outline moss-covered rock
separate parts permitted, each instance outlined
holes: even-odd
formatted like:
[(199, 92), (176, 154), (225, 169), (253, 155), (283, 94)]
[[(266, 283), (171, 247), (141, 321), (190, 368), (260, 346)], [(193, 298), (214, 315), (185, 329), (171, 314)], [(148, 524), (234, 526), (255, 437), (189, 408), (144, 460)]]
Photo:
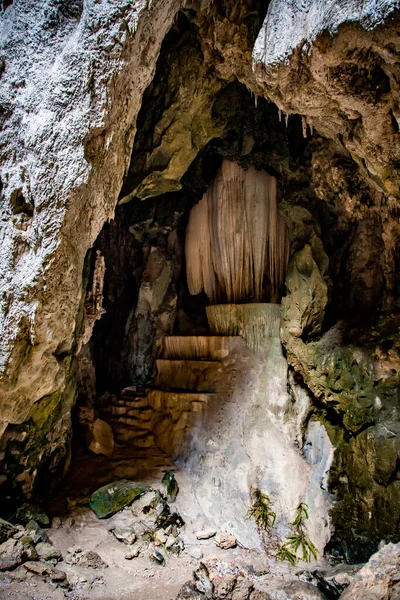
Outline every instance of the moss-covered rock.
[(18, 531), (16, 527), (10, 523), (2, 519), (0, 519), (0, 544), (1, 544), (6, 541), (14, 535)]
[(46, 513), (37, 505), (25, 503), (17, 509), (16, 514), (16, 521), (25, 525), (32, 520), (36, 522), (39, 526), (44, 527), (50, 527), (50, 519)]
[(92, 494), (89, 501), (90, 506), (98, 518), (104, 518), (109, 517), (123, 509), (124, 507), (129, 505), (135, 500), (147, 492), (150, 488), (144, 484), (125, 480), (121, 480), (105, 485)]

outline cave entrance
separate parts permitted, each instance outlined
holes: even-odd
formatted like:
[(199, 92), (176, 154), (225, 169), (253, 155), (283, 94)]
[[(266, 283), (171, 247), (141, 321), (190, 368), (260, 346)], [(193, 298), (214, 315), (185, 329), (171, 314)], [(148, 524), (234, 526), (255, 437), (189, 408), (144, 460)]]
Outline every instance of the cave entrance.
[[(101, 295), (104, 301), (87, 350), (87, 361), (80, 360), (81, 381), (87, 384), (91, 377), (85, 375), (85, 366), (90, 365), (89, 354), (94, 360), (96, 386), (89, 407), (87, 389), (79, 412), (80, 426), (91, 452), (110, 455), (110, 461), (100, 456), (95, 457), (97, 482), (105, 484), (116, 467), (118, 475), (148, 482), (161, 481), (164, 470), (179, 471), (179, 480), (189, 482), (183, 489), (186, 516), (192, 512), (204, 513), (207, 521), (222, 523), (230, 513), (242, 516), (235, 521), (243, 539), (256, 546), (259, 541), (256, 532), (244, 520), (249, 494), (247, 479), (257, 482), (265, 456), (270, 460), (282, 441), (276, 432), (270, 448), (259, 447), (269, 420), (267, 412), (259, 414), (256, 424), (249, 407), (268, 403), (275, 412), (287, 402), (287, 368), (279, 340), (280, 303), (289, 249), (286, 225), (278, 211), (277, 178), (251, 164), (246, 170), (239, 163), (225, 159), (214, 162), (214, 175), (199, 200), (192, 191), (168, 194), (140, 203), (123, 204), (118, 208), (115, 220), (105, 226), (91, 255), (91, 298)], [(249, 476), (238, 481), (237, 464), (242, 464)], [(222, 485), (223, 499), (211, 500)], [(193, 495), (193, 480), (202, 493)], [(104, 277), (104, 289), (99, 289), (100, 277)]]
[[(191, 295), (209, 299), (206, 311), (209, 330), (208, 335), (198, 335), (195, 329), (187, 328), (185, 335), (166, 335), (160, 341), (161, 355), (155, 361), (157, 374), (153, 383), (154, 388), (146, 392), (147, 403), (141, 400), (141, 410), (126, 412), (136, 418), (136, 434), (147, 438), (147, 429), (150, 423), (154, 443), (175, 460), (185, 462), (192, 451), (193, 433), (199, 426), (209, 403), (218, 402), (218, 397), (223, 391), (229, 371), (221, 360), (239, 351), (243, 338), (251, 351), (260, 352), (271, 337), (279, 338), (280, 299), (288, 257), (288, 240), (286, 224), (277, 209), (277, 178), (251, 167), (246, 171), (236, 163), (225, 160), (201, 200), (191, 208), (185, 233), (185, 272), (183, 278)], [(158, 270), (158, 276), (162, 278), (162, 270)]]
[(265, 463), (275, 464), (277, 455), (282, 457), (267, 475), (281, 487), (280, 474), (298, 464), (299, 475), (302, 468), (298, 455), (285, 450), (284, 435), (271, 421), (282, 418), (290, 400), (287, 391), (287, 367), (279, 339), (280, 305), (288, 255), (288, 239), (283, 219), (279, 216), (278, 202), (309, 185), (310, 158), (299, 117), (282, 123), (277, 108), (263, 99), (256, 100), (243, 84), (236, 81), (223, 82), (206, 63), (195, 25), (181, 17), (164, 43), (155, 77), (147, 91), (138, 118), (133, 149), (113, 221), (106, 223), (86, 261), (87, 295), (82, 311), (84, 336), (78, 359), (80, 387), (77, 415), (82, 442), (97, 456), (86, 457), (87, 468), (70, 469), (78, 488), (84, 473), (95, 472), (97, 486), (110, 481), (112, 477), (161, 481), (163, 470), (181, 468), (181, 479), (188, 480), (186, 518), (197, 505), (209, 520), (221, 526), (234, 516), (234, 527), (241, 528), (241, 539), (254, 547), (260, 543), (256, 528), (245, 521), (251, 487), (265, 487)]

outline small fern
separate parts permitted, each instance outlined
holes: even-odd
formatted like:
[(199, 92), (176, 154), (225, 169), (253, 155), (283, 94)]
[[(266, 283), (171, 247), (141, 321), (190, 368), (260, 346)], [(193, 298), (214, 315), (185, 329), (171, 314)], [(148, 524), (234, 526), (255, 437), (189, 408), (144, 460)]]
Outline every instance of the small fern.
[(295, 565), (297, 558), (296, 554), (293, 553), (289, 548), (287, 544), (285, 544), (281, 546), (281, 547), (278, 551), (277, 556), (282, 562), (286, 560), (288, 560), (292, 566), (296, 566)]
[(312, 555), (316, 560), (318, 554), (315, 546), (310, 539), (310, 538), (305, 535), (304, 531), (287, 537), (287, 541), (288, 540), (287, 544), (293, 551), (296, 556), (300, 547), (301, 553), (301, 559), (305, 562), (310, 562)]
[(245, 521), (253, 518), (257, 525), (265, 530), (272, 528), (275, 522), (276, 518), (276, 513), (271, 510), (270, 505), (270, 500), (268, 495), (263, 493), (257, 488), (254, 492), (254, 497), (255, 499), (253, 505), (249, 509), (246, 516)]
[(297, 529), (298, 528), (303, 528), (305, 524), (305, 520), (309, 518), (308, 510), (308, 506), (306, 503), (302, 502), (298, 505), (297, 510), (296, 516), (293, 522), (289, 524), (292, 525)]
[(304, 562), (310, 562), (312, 557), (317, 560), (318, 553), (314, 544), (306, 534), (305, 529), (305, 522), (309, 517), (307, 504), (301, 502), (297, 508), (296, 516), (293, 522), (289, 524), (293, 526), (294, 530), (293, 534), (287, 537), (287, 541), (283, 545), (278, 552), (277, 556), (281, 561), (288, 560), (293, 566), (298, 559), (298, 551), (300, 548), (301, 558)]

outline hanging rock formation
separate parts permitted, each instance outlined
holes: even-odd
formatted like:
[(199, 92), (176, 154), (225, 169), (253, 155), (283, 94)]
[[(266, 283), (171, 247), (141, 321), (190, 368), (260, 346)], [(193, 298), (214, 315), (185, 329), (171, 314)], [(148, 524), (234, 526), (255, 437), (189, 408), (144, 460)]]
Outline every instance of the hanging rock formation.
[(277, 184), (275, 178), (252, 167), (245, 172), (237, 163), (224, 161), (215, 179), (202, 199), (191, 211), (186, 236), (186, 258), (189, 293), (198, 294), (204, 290), (212, 304), (223, 302), (233, 303), (248, 302), (259, 302), (267, 299), (274, 301), (279, 298), (284, 278), (288, 254), (288, 248), (285, 223), (277, 210)]

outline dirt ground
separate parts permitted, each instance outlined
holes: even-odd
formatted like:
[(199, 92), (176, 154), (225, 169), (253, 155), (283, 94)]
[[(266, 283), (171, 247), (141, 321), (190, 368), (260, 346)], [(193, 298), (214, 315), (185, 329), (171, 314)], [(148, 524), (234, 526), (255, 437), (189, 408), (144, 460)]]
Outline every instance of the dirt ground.
[[(23, 565), (12, 571), (0, 575), (0, 600), (102, 600), (174, 600), (183, 584), (193, 578), (193, 571), (199, 567), (200, 561), (211, 560), (221, 575), (239, 570), (254, 583), (255, 588), (275, 593), (270, 597), (284, 600), (290, 596), (281, 591), (290, 581), (298, 581), (296, 574), (300, 567), (292, 568), (286, 563), (281, 563), (270, 555), (238, 546), (227, 551), (216, 546), (214, 537), (206, 540), (197, 540), (196, 532), (215, 528), (212, 523), (206, 521), (196, 501), (192, 483), (185, 473), (178, 470), (162, 452), (155, 448), (138, 451), (121, 449), (110, 458), (91, 456), (82, 453), (77, 455), (65, 486), (49, 507), (52, 518), (52, 527), (46, 531), (52, 544), (62, 552), (63, 560), (54, 566), (67, 574), (68, 586), (60, 587), (27, 570)], [(128, 546), (117, 539), (110, 530), (114, 527), (128, 525), (133, 514), (129, 507), (109, 519), (98, 519), (88, 505), (88, 499), (93, 490), (111, 481), (123, 478), (141, 481), (156, 489), (164, 492), (161, 480), (166, 467), (173, 470), (180, 489), (178, 496), (170, 508), (179, 513), (186, 523), (179, 533), (184, 543), (184, 549), (179, 556), (166, 552), (165, 548), (155, 547), (152, 542), (144, 548), (138, 557), (129, 560), (125, 558)], [(66, 563), (70, 548), (96, 552), (107, 566), (96, 568)], [(151, 555), (157, 548), (166, 557), (163, 566), (153, 561)]]

